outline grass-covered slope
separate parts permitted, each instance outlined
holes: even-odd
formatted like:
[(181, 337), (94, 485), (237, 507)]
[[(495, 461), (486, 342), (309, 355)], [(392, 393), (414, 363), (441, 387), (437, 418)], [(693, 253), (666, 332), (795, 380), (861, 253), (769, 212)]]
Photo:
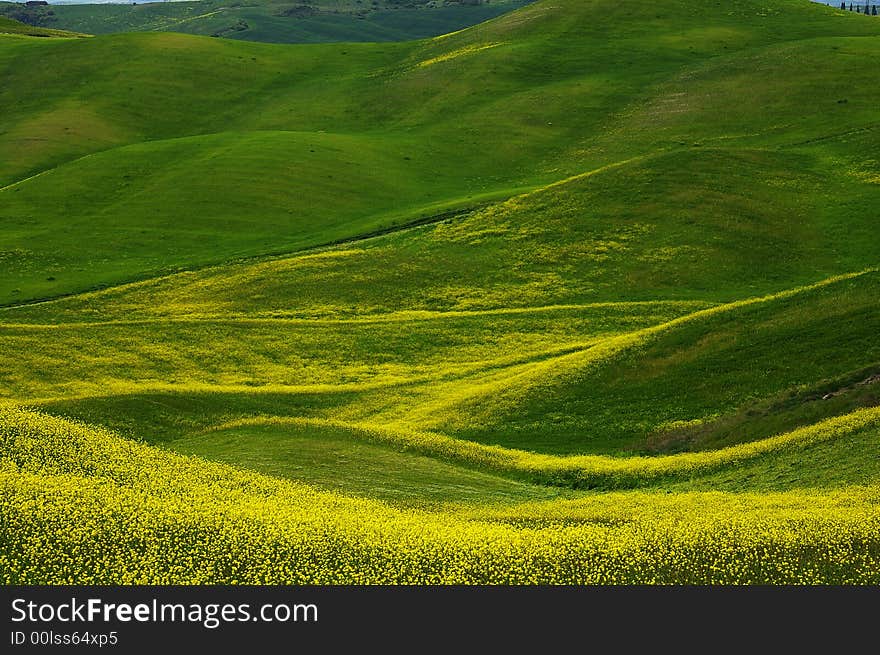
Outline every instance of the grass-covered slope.
[(311, 0), (304, 2), (289, 0), (251, 0), (246, 3), (215, 0), (198, 0), (194, 2), (154, 2), (127, 4), (73, 4), (27, 7), (19, 3), (0, 2), (0, 13), (36, 26), (69, 29), (94, 34), (155, 31), (168, 31), (243, 40), (278, 43), (367, 42), (401, 41), (434, 36), (462, 29), (527, 4), (531, 0), (494, 0), (490, 3), (440, 3), (439, 7), (424, 0), (377, 0), (368, 4), (354, 0)]
[[(44, 173), (40, 177), (5, 189), (8, 237), (19, 233), (0, 291), (5, 297), (25, 298), (72, 292), (103, 284), (131, 279), (133, 271), (150, 272), (223, 261), (232, 257), (296, 249), (337, 241), (350, 235), (432, 215), (491, 198), (472, 185), (457, 185), (454, 172), (435, 168), (429, 171), (430, 151), (405, 139), (384, 138), (285, 131), (233, 132), (131, 145), (95, 154)], [(53, 225), (54, 236), (33, 233), (31, 217), (38, 213), (45, 225)], [(90, 240), (77, 240), (77, 234), (90, 233)]]
[[(280, 46), (168, 34), (124, 34), (79, 41), (0, 37), (0, 106), (8, 120), (0, 131), (0, 304), (0, 398), (44, 413), (11, 409), (0, 418), (7, 524), (23, 536), (4, 545), (9, 581), (329, 582), (876, 582), (878, 407), (880, 403), (880, 243), (875, 237), (879, 201), (877, 71), (851, 63), (876, 57), (880, 21), (799, 0), (727, 2), (725, 8), (664, 0), (637, 21), (624, 6), (557, 0), (542, 2), (442, 38), (407, 43)], [(42, 569), (32, 551), (46, 525), (75, 550), (51, 549)], [(145, 535), (159, 532), (180, 548), (158, 552)], [(128, 538), (129, 505), (149, 508)], [(88, 559), (89, 547), (111, 552), (107, 564)], [(44, 505), (45, 524), (28, 517), (33, 501)], [(205, 457), (249, 472), (169, 454)]]
[(292, 483), (166, 453), (74, 424), (36, 414), (5, 410), (0, 418), (2, 502), (0, 570), (4, 584), (121, 583), (246, 583), (271, 584), (352, 583), (877, 583), (878, 557), (877, 487), (867, 486), (826, 492), (745, 494), (687, 492), (673, 495), (651, 492), (623, 493), (510, 507), (492, 506), (443, 514), (396, 510), (374, 501), (348, 498)]
[[(6, 322), (3, 331), (7, 366), (2, 378), (7, 397), (38, 400), (55, 408), (153, 440), (173, 439), (229, 419), (254, 415), (308, 416), (443, 432), (488, 443), (556, 453), (637, 451), (687, 442), (696, 449), (760, 438), (877, 402), (877, 273), (868, 272), (782, 293), (702, 309), (692, 303), (616, 303), (531, 310), (393, 314), (343, 318), (248, 318), (243, 315), (118, 319), (60, 323)], [(55, 304), (31, 307), (32, 320)], [(147, 296), (142, 305), (162, 308)]]
[(53, 29), (26, 24), (21, 22), (4, 16), (0, 16), (0, 35), (15, 35), (46, 38), (72, 38), (83, 37), (87, 35), (60, 29)]

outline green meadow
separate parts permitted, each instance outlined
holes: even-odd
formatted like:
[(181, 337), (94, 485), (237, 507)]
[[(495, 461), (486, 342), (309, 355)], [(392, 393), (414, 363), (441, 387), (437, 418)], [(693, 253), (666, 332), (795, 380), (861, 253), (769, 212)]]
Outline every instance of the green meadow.
[(627, 3), (539, 0), (451, 34), (364, 34), (363, 42), (289, 44), (306, 38), (209, 38), (131, 23), (104, 30), (64, 24), (93, 38), (0, 22), (0, 449), (0, 573), (5, 583), (876, 584), (880, 581), (880, 142), (879, 72), (880, 20), (803, 0)]
[(367, 4), (359, 0), (310, 0), (304, 3), (285, 0), (256, 0), (228, 2), (217, 0), (196, 0), (180, 2), (136, 2), (128, 4), (72, 4), (28, 7), (16, 2), (0, 2), (0, 14), (35, 26), (99, 34), (130, 32), (175, 32), (240, 40), (279, 43), (375, 42), (404, 41), (441, 35), (471, 26), (528, 4), (531, 0), (493, 0), (489, 2), (431, 2), (427, 0), (373, 0)]

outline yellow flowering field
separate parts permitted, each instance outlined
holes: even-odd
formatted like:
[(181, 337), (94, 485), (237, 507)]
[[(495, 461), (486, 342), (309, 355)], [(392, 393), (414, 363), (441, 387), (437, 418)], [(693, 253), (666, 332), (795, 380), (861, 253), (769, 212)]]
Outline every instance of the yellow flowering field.
[(505, 508), (439, 512), (403, 511), (376, 501), (346, 497), (196, 459), (179, 456), (73, 422), (10, 407), (0, 415), (2, 502), (0, 569), (5, 584), (123, 583), (230, 584), (514, 583), (519, 584), (590, 583), (879, 583), (880, 575), (880, 488), (872, 486), (827, 492), (762, 494), (623, 492)]
[[(880, 20), (809, 0), (658, 0), (638, 6), (596, 0), (433, 2), (418, 11), (380, 11), (357, 3), (361, 29), (379, 14), (400, 24), (436, 12), (497, 17), (444, 35), (394, 43), (259, 43), (246, 40), (269, 32), (256, 25), (216, 36), (143, 31), (76, 36), (5, 21), (0, 34), (0, 582), (7, 584), (880, 584), (880, 86), (871, 83), (871, 63), (880, 60)], [(172, 26), (209, 33), (224, 11)], [(3, 3), (0, 11), (48, 17), (48, 9)]]

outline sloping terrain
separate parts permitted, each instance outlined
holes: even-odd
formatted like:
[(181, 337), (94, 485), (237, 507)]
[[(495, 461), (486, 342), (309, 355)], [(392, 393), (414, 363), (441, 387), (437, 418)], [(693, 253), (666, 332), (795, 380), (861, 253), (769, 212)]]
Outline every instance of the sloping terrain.
[(67, 38), (82, 37), (87, 35), (68, 31), (56, 29), (52, 29), (26, 24), (16, 20), (2, 16), (0, 16), (0, 34), (7, 35), (17, 35), (34, 37), (63, 38)]
[[(635, 21), (627, 4), (545, 0), (450, 36), (403, 43), (281, 46), (165, 34), (123, 34), (79, 40), (0, 37), (0, 177), (0, 400), (5, 524), (0, 560), (7, 582), (662, 582), (877, 583), (880, 421), (880, 241), (875, 237), (880, 198), (878, 72), (862, 63), (880, 55), (880, 20), (799, 0), (702, 5), (664, 0)], [(47, 530), (74, 550), (37, 554)], [(179, 546), (162, 554), (147, 535), (159, 532)], [(94, 547), (113, 554), (96, 563), (84, 554)], [(137, 530), (126, 536), (122, 526), (137, 514)]]
[[(863, 68), (849, 63), (876, 57), (876, 39), (848, 36), (877, 32), (873, 19), (796, 2), (803, 21), (793, 23), (782, 11), (765, 16), (748, 2), (731, 15), (669, 2), (669, 13), (635, 23), (596, 5), (533, 5), (472, 29), (432, 41), (401, 44), (288, 47), (200, 39), (174, 34), (129, 34), (79, 41), (5, 40), (0, 51), (0, 63), (6, 83), (0, 93), (6, 123), (0, 143), (0, 194), (6, 225), (0, 250), (16, 267), (0, 287), (1, 303), (21, 302), (229, 258), (317, 245), (343, 237), (344, 230), (323, 228), (338, 215), (346, 221), (349, 236), (505, 196), (639, 157), (658, 156), (671, 149), (761, 147), (761, 143), (792, 150), (755, 163), (740, 155), (730, 169), (748, 166), (739, 179), (778, 175), (782, 169), (798, 177), (778, 193), (831, 206), (815, 208), (814, 221), (857, 215), (861, 222), (872, 201), (873, 104)], [(651, 123), (683, 113), (670, 105), (663, 113), (651, 104), (682, 101), (677, 84), (691, 70), (696, 97), (741, 96), (733, 84), (763, 56), (777, 69), (748, 91), (751, 99), (738, 117), (705, 102), (687, 102), (686, 128)], [(86, 223), (94, 230), (112, 230), (112, 237), (92, 240), (88, 268), (73, 265), (84, 253), (66, 259), (73, 232)], [(817, 37), (825, 44), (833, 27), (845, 56), (822, 58), (821, 75), (798, 63)], [(827, 199), (822, 185), (810, 193), (811, 181), (833, 178), (847, 190), (840, 204)], [(826, 112), (803, 112), (817, 85), (827, 81)], [(673, 186), (689, 183), (686, 171), (714, 163), (698, 156), (696, 162), (679, 167)], [(248, 214), (271, 222), (272, 243), (254, 231)], [(384, 187), (401, 196), (401, 202), (371, 195)], [(799, 92), (779, 88), (805, 76)], [(869, 247), (869, 240), (853, 238), (853, 247)], [(734, 183), (723, 190), (734, 197), (741, 187)], [(854, 269), (849, 260), (829, 273)], [(632, 61), (619, 62), (619, 52), (632, 53)], [(315, 189), (305, 197), (298, 184)], [(693, 37), (681, 42), (668, 33)], [(182, 232), (163, 240), (166, 230)], [(339, 163), (338, 174), (324, 169)]]
[(364, 42), (402, 41), (435, 36), (463, 29), (528, 4), (532, 0), (511, 0), (434, 2), (430, 0), (373, 0), (368, 5), (359, 0), (311, 0), (299, 2), (288, 0), (250, 0), (246, 2), (223, 2), (219, 0), (197, 0), (181, 2), (154, 2), (123, 4), (55, 4), (47, 6), (30, 6), (16, 2), (0, 2), (0, 14), (37, 27), (66, 29), (95, 34), (130, 32), (167, 31), (241, 40), (277, 43)]
[[(6, 583), (122, 583), (131, 584), (206, 583), (297, 584), (324, 583), (516, 584), (553, 583), (732, 583), (771, 582), (785, 584), (849, 583), (878, 584), (878, 523), (876, 487), (852, 487), (844, 491), (732, 493), (685, 491), (677, 493), (630, 492), (503, 506), (484, 504), (441, 514), (415, 510), (401, 511), (372, 500), (356, 499), (157, 450), (58, 419), (14, 410), (2, 413), (4, 461), (0, 470), (0, 505), (5, 520), (0, 525), (0, 566)], [(47, 536), (58, 544), (46, 548)], [(872, 420), (876, 439), (877, 411)]]

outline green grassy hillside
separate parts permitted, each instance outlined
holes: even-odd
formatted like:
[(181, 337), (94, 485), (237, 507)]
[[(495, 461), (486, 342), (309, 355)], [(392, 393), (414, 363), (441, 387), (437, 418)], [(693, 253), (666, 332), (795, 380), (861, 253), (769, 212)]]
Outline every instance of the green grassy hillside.
[[(343, 235), (313, 213), (317, 207), (346, 217), (349, 236), (390, 225), (406, 216), (429, 215), (614, 164), (675, 149), (692, 149), (711, 139), (727, 148), (761, 149), (752, 127), (765, 124), (766, 103), (757, 91), (741, 107), (743, 125), (719, 124), (717, 107), (689, 105), (688, 127), (697, 138), (689, 141), (645, 123), (645, 106), (668, 97), (668, 84), (692, 69), (708, 84), (730, 85), (731, 73), (718, 62), (745, 62), (778, 45), (780, 29), (795, 47), (809, 48), (817, 35), (877, 34), (877, 22), (793, 1), (803, 20), (792, 26), (787, 14), (762, 16), (750, 2), (731, 15), (669, 3), (670, 14), (633, 23), (593, 3), (548, 7), (538, 4), (446, 38), (406, 44), (284, 47), (191, 38), (179, 35), (126, 35), (55, 44), (7, 39), (0, 47), (0, 65), (9, 82), (0, 95), (7, 122), (0, 143), (0, 196), (8, 225), (0, 250), (20, 262), (2, 281), (0, 303), (55, 295), (236, 256), (283, 251), (332, 241)], [(785, 136), (767, 134), (762, 142), (794, 152), (740, 156), (743, 177), (791, 172), (790, 196), (831, 204), (829, 212), (864, 213), (874, 191), (870, 166), (872, 103), (855, 95), (841, 106), (836, 92), (828, 98), (865, 143), (843, 149), (835, 139), (842, 118), (802, 112), (803, 101), (783, 102), (767, 124), (786, 124)], [(91, 241), (93, 255), (86, 275), (53, 275), (60, 267), (78, 272), (61, 256), (69, 242), (63, 231), (81, 224), (113, 226), (115, 239)], [(207, 230), (213, 258), (189, 236), (157, 243), (142, 231), (194, 213), (217, 221)], [(811, 182), (829, 177), (860, 188), (842, 208), (809, 189)], [(866, 90), (862, 69), (848, 66), (847, 60), (830, 60), (821, 70), (835, 84)], [(224, 215), (239, 213), (241, 203), (273, 222), (274, 243), (248, 233), (248, 220), (228, 222)], [(361, 200), (362, 187), (345, 165), (371, 171), (370, 190), (385, 187), (404, 197), (394, 208), (370, 196)], [(848, 37), (838, 43), (870, 59), (877, 39)], [(76, 179), (90, 189), (59, 202), (56, 194)], [(334, 182), (320, 168), (333, 160), (343, 164)], [(779, 79), (792, 79), (798, 61), (790, 57)], [(724, 37), (733, 25), (749, 25), (737, 39)], [(685, 43), (669, 37), (695, 31), (703, 36)], [(184, 182), (203, 189), (175, 197)], [(690, 182), (680, 166), (672, 187)], [(245, 175), (226, 164), (230, 156), (245, 166)], [(258, 198), (236, 197), (246, 186), (257, 191)], [(856, 269), (848, 261), (822, 273)], [(620, 51), (632, 52), (632, 62), (617, 62)], [(766, 78), (767, 94), (777, 87), (776, 77)], [(270, 152), (289, 153), (289, 165)], [(724, 188), (735, 197), (737, 184)], [(114, 151), (137, 143), (139, 149)]]
[(0, 16), (0, 34), (6, 36), (15, 35), (35, 37), (68, 38), (82, 37), (86, 35), (68, 31), (56, 29), (49, 29), (37, 26), (25, 24), (19, 21), (2, 16)]
[(271, 0), (226, 3), (215, 0), (200, 0), (193, 2), (154, 2), (127, 4), (82, 4), (27, 7), (20, 3), (0, 2), (0, 13), (35, 26), (75, 30), (93, 34), (154, 31), (169, 31), (242, 40), (278, 43), (365, 42), (401, 41), (436, 36), (471, 26), (527, 4), (530, 0), (494, 0), (490, 3), (442, 3), (438, 6), (425, 0), (376, 0), (367, 4), (354, 0), (310, 0), (306, 2)]
[[(636, 20), (627, 4), (544, 0), (449, 36), (399, 43), (277, 45), (163, 33), (101, 36), (79, 40), (0, 36), (0, 109), (0, 362), (0, 429), (5, 523), (26, 537), (0, 551), (7, 581), (336, 582), (876, 582), (880, 359), (880, 242), (875, 238), (880, 192), (877, 71), (852, 62), (876, 60), (880, 20), (800, 0), (737, 0), (720, 7), (664, 0)], [(34, 553), (46, 530), (75, 544), (74, 555)], [(143, 537), (158, 530), (181, 545), (176, 552), (154, 552)], [(136, 533), (123, 534), (136, 499), (150, 507)], [(113, 554), (102, 564), (83, 555), (95, 547)]]

